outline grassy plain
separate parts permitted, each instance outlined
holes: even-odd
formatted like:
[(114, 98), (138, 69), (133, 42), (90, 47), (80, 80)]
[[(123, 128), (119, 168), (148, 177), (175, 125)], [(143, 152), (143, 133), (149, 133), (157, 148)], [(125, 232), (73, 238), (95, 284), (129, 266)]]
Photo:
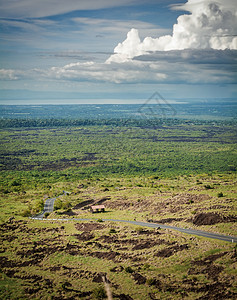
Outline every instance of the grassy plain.
[[(98, 222), (102, 218), (113, 218), (129, 220), (152, 220), (179, 226), (232, 235), (237, 234), (236, 219), (236, 129), (228, 124), (209, 123), (197, 124), (179, 122), (179, 124), (154, 126), (122, 126), (102, 125), (44, 128), (20, 128), (2, 129), (1, 192), (1, 266), (0, 299), (102, 299), (104, 294), (101, 272), (107, 274), (114, 299), (233, 299), (237, 296), (236, 278), (236, 248), (234, 244), (187, 235), (167, 230), (142, 229), (136, 226), (109, 222)], [(29, 220), (26, 216), (40, 211), (46, 198), (62, 194), (63, 189), (70, 194), (59, 198), (59, 209), (53, 212), (48, 218), (72, 218), (67, 222)], [(91, 203), (104, 203), (107, 212), (92, 215), (86, 208)], [(76, 222), (74, 217), (94, 219), (87, 222)], [(13, 215), (15, 220), (9, 220)]]

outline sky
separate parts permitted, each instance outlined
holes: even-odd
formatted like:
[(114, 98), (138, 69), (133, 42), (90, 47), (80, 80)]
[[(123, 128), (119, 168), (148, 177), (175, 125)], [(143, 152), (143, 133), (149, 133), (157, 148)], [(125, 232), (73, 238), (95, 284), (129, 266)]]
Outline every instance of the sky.
[(157, 91), (167, 100), (174, 101), (198, 99), (210, 101), (214, 99), (237, 99), (237, 9), (236, 0), (119, 0), (7, 0), (0, 0), (0, 104), (72, 104), (89, 103), (142, 103)]

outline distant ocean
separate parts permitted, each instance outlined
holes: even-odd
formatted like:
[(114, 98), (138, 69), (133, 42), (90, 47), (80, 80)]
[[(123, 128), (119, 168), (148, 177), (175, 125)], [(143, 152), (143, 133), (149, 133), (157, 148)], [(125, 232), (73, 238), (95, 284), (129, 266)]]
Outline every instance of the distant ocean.
[(35, 119), (33, 118), (42, 119), (47, 119), (51, 118), (60, 119), (103, 119), (138, 118), (183, 118), (209, 120), (229, 120), (237, 118), (237, 103), (233, 101), (227, 101), (223, 102), (217, 101), (197, 101), (184, 103), (184, 102), (177, 104), (176, 102), (172, 103), (167, 101), (162, 103), (153, 103), (145, 102), (142, 104), (95, 104), (49, 105), (0, 105), (0, 118), (8, 118)]

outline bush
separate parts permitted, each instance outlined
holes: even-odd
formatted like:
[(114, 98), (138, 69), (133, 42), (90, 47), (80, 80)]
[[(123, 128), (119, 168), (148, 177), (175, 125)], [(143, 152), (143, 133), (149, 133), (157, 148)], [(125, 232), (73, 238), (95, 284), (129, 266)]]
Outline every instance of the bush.
[(98, 219), (97, 222), (103, 222), (103, 220), (102, 219)]
[(66, 281), (65, 281), (61, 283), (60, 286), (63, 290), (68, 291), (69, 289), (70, 287), (71, 289), (72, 285), (70, 282)]
[(228, 168), (229, 171), (236, 171), (236, 167), (232, 165), (229, 165)]
[(143, 227), (140, 226), (135, 229), (135, 231), (139, 234), (143, 232), (144, 231)]
[(117, 231), (113, 228), (112, 227), (109, 231), (109, 233), (117, 233)]
[(105, 289), (101, 286), (99, 287), (93, 291), (93, 295), (95, 299), (105, 299), (107, 297), (106, 294)]
[(33, 214), (41, 212), (44, 208), (44, 202), (41, 198), (41, 200), (39, 200), (33, 205), (33, 209), (31, 211)]
[(223, 193), (222, 192), (218, 193), (217, 197), (218, 196), (219, 197), (224, 197)]
[(145, 263), (143, 267), (143, 268), (147, 270), (148, 269), (150, 268), (150, 264), (146, 263)]
[(14, 181), (10, 182), (10, 186), (14, 187), (22, 185), (20, 184), (22, 183), (18, 180), (12, 180)]
[(46, 218), (51, 214), (48, 212), (46, 212), (44, 215), (45, 219)]
[(133, 273), (134, 271), (130, 266), (126, 266), (128, 267), (125, 267), (125, 272), (129, 273)]
[(215, 188), (211, 186), (208, 184), (203, 186), (206, 188), (204, 189), (213, 189)]
[(62, 203), (61, 199), (56, 199), (54, 203), (54, 209), (57, 210), (61, 209), (62, 207)]
[(150, 286), (157, 284), (156, 283), (156, 279), (152, 278), (150, 278), (146, 280), (146, 283)]
[(23, 217), (27, 217), (31, 216), (31, 213), (29, 209), (27, 209), (25, 210), (21, 213), (22, 218)]
[(70, 209), (72, 207), (71, 203), (67, 200), (66, 202), (62, 202), (62, 209)]

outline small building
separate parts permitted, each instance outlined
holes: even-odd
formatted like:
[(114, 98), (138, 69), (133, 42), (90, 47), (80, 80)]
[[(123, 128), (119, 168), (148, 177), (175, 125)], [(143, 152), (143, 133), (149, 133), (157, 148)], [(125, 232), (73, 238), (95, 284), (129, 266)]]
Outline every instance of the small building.
[(90, 211), (93, 213), (104, 212), (105, 210), (105, 206), (103, 205), (95, 205), (90, 207)]

